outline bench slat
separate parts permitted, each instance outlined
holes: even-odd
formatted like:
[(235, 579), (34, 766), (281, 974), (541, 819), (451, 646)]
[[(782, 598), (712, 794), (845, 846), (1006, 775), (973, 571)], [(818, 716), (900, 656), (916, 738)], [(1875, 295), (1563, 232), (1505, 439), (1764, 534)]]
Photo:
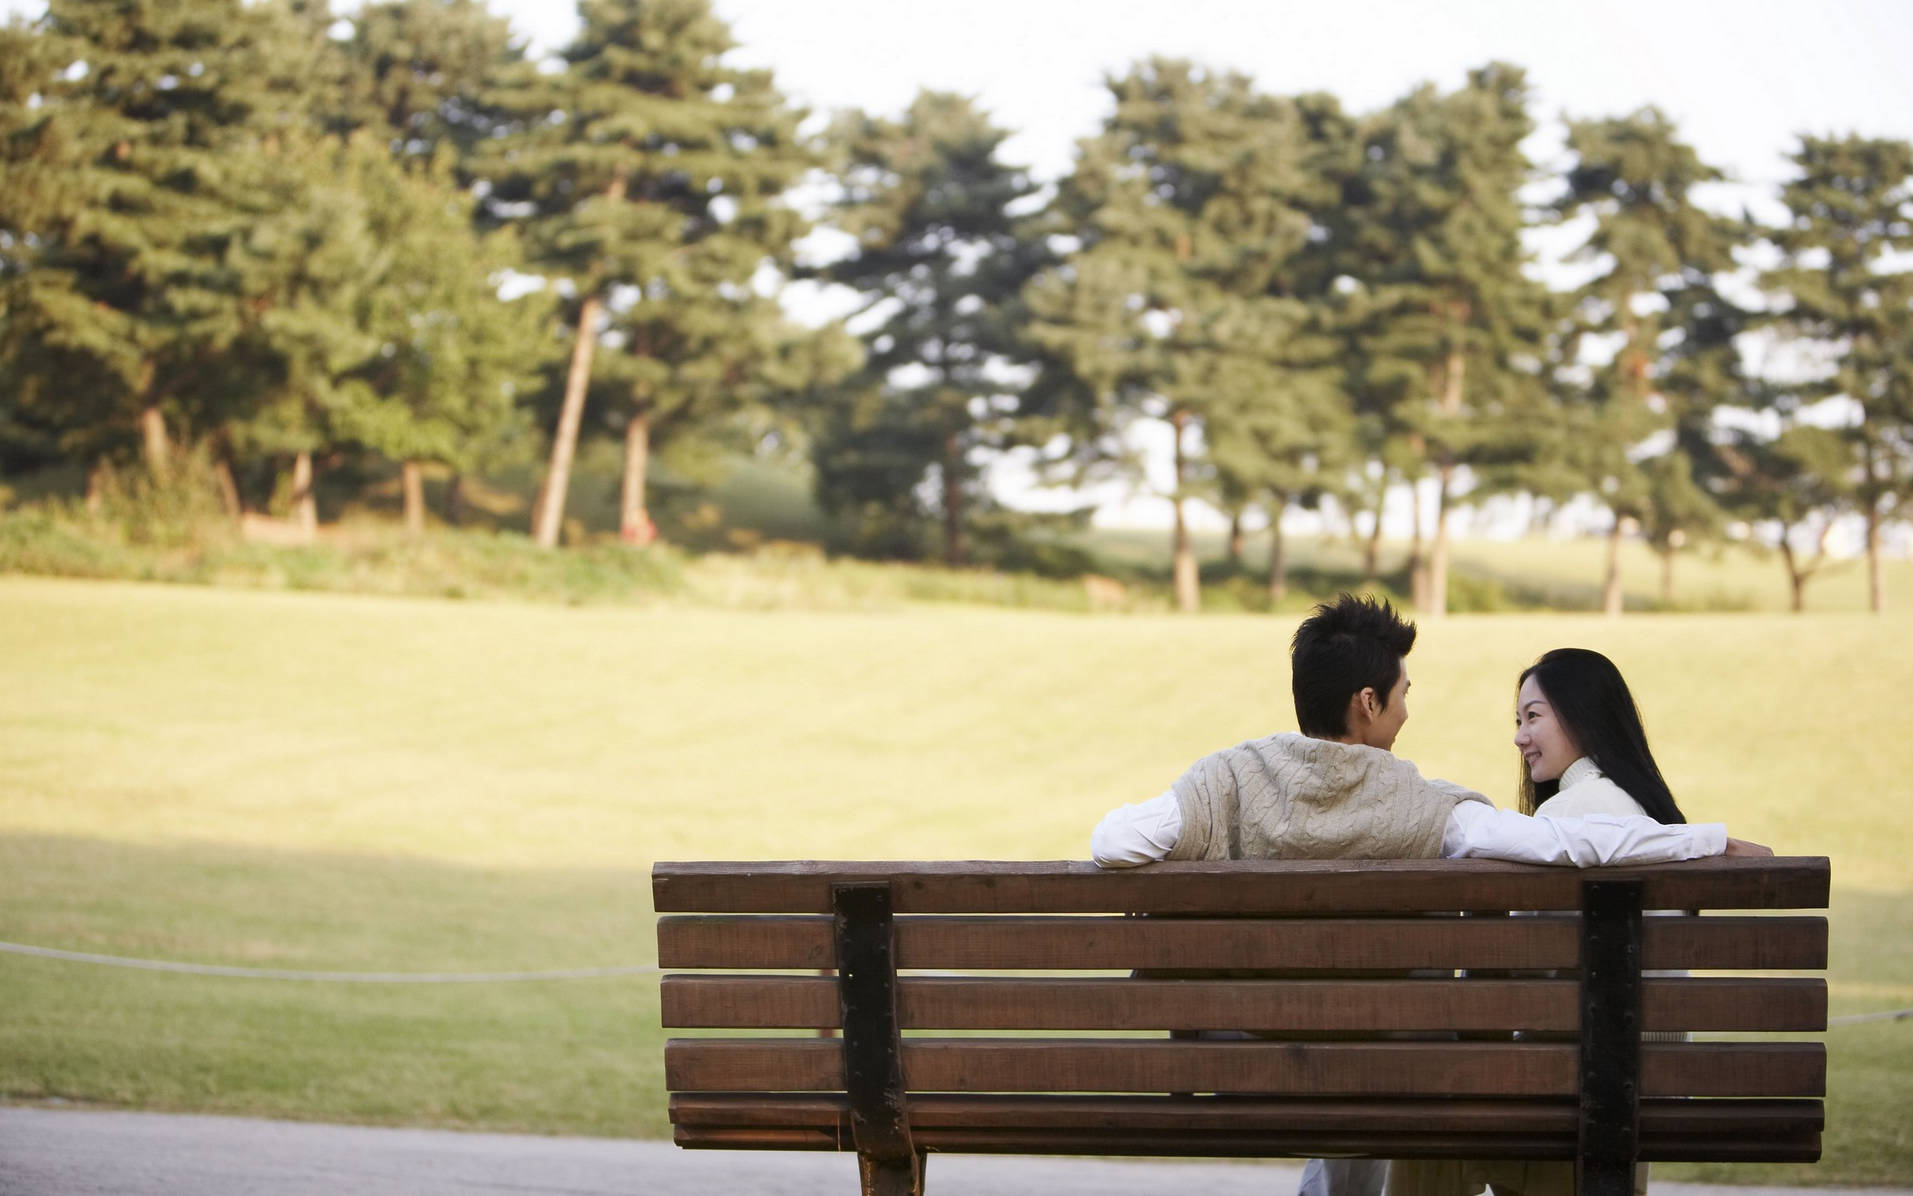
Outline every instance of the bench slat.
[[(1576, 1046), (1564, 1044), (1210, 1042), (1070, 1039), (1058, 1040), (911, 1039), (904, 1042), (904, 1077), (911, 1092), (1201, 1092), (1336, 1096), (1569, 1096), (1577, 1090)], [(1704, 1043), (1643, 1046), (1641, 1088), (1643, 1097), (1704, 1096), (1818, 1097), (1825, 1094), (1825, 1050), (1820, 1043)], [(665, 1044), (666, 1081), (673, 1091), (835, 1091), (843, 1089), (841, 1044), (823, 1040), (675, 1040)]]
[[(1387, 1126), (1418, 1133), (1493, 1132), (1573, 1135), (1577, 1126), (1577, 1102), (1570, 1099), (1471, 1100), (1321, 1099), (1281, 1100), (1255, 1097), (959, 1094), (932, 1093), (911, 1097), (908, 1108), (913, 1129), (1020, 1126), (1028, 1129), (1095, 1130), (1236, 1131), (1248, 1126), (1280, 1125), (1301, 1130), (1347, 1133)], [(1642, 1133), (1662, 1136), (1719, 1135), (1740, 1127), (1756, 1134), (1788, 1135), (1819, 1134), (1824, 1127), (1824, 1109), (1820, 1100), (1709, 1099), (1649, 1099), (1640, 1104)], [(848, 1137), (849, 1102), (843, 1095), (797, 1094), (679, 1093), (670, 1098), (670, 1121), (680, 1127), (838, 1128)]]
[[(1048, 1154), (1179, 1157), (1315, 1157), (1325, 1154), (1395, 1158), (1485, 1157), (1544, 1161), (1573, 1159), (1576, 1139), (1571, 1135), (1413, 1134), (1396, 1131), (1368, 1131), (1343, 1135), (1293, 1132), (1279, 1126), (1241, 1132), (1198, 1131), (1169, 1134), (1158, 1131), (1059, 1131), (931, 1129), (913, 1132), (913, 1140), (928, 1151), (958, 1153)], [(1814, 1163), (1822, 1157), (1820, 1135), (1703, 1136), (1661, 1137), (1642, 1134), (1640, 1161)], [(846, 1150), (828, 1130), (714, 1127), (678, 1130), (674, 1135), (675, 1145), (689, 1149)]]
[[(1267, 1155), (1325, 1150), (1324, 1139), (1341, 1139), (1355, 1152), (1394, 1157), (1455, 1157), (1493, 1146), (1506, 1157), (1571, 1158), (1577, 1133), (1577, 1103), (1565, 1100), (1278, 1100), (1237, 1097), (930, 1095), (913, 1097), (908, 1107), (914, 1140), (938, 1150), (1013, 1150), (1030, 1153)], [(1811, 1162), (1819, 1158), (1824, 1116), (1819, 1100), (1644, 1100), (1639, 1111), (1644, 1159)], [(845, 1097), (813, 1094), (674, 1094), (669, 1111), (678, 1145), (694, 1148), (760, 1147), (775, 1141), (781, 1149), (849, 1150), (849, 1107)]]
[(1087, 862), (659, 862), (653, 868), (654, 908), (659, 912), (828, 913), (832, 883), (893, 878), (897, 913), (1243, 913), (1310, 914), (1412, 912), (1433, 909), (1578, 909), (1583, 879), (1641, 879), (1648, 909), (1725, 909), (1826, 908), (1831, 870), (1826, 857), (1720, 858), (1651, 867), (1583, 870), (1516, 865), (1490, 861), (1363, 861), (1358, 872), (1342, 861), (1233, 861), (1222, 864), (1164, 863), (1123, 871), (1104, 871)]
[[(1291, 981), (905, 977), (899, 984), (899, 1016), (905, 1029), (1136, 1030), (1190, 1028), (1286, 1031), (1533, 1030), (1572, 1032), (1578, 1028), (1578, 982), (1571, 980), (1417, 980)], [(1826, 986), (1820, 979), (1647, 979), (1644, 989), (1643, 1028), (1648, 1031), (1800, 1031), (1826, 1028)], [(681, 1028), (824, 1029), (841, 1026), (836, 980), (816, 977), (672, 975), (662, 980), (662, 1025)]]
[[(1319, 919), (1266, 920), (1099, 917), (915, 917), (896, 920), (898, 967), (908, 969), (1176, 969), (1393, 970), (1416, 969), (1546, 970), (1574, 968), (1579, 955), (1578, 918), (1564, 914), (1517, 918)], [(1822, 969), (1827, 965), (1825, 917), (1668, 916), (1645, 920), (1642, 965), (1650, 969)], [(818, 916), (676, 915), (658, 919), (659, 963), (664, 968), (817, 969), (835, 966), (831, 921)]]

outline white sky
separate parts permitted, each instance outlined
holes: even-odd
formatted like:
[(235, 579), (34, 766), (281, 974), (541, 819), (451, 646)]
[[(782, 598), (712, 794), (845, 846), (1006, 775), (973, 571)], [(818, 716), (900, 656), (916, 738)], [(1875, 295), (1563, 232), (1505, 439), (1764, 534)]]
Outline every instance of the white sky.
[[(1760, 204), (1790, 171), (1784, 157), (1799, 132), (1913, 137), (1913, 0), (1609, 0), (1605, 3), (1517, 0), (973, 0), (713, 0), (739, 43), (738, 62), (771, 68), (785, 94), (819, 112), (851, 106), (897, 114), (921, 86), (970, 94), (1014, 135), (1005, 156), (1051, 179), (1068, 170), (1075, 139), (1092, 133), (1106, 110), (1101, 78), (1151, 54), (1189, 57), (1212, 67), (1241, 69), (1273, 92), (1330, 91), (1356, 112), (1382, 107), (1422, 81), (1455, 88), (1467, 69), (1498, 58), (1527, 68), (1537, 119), (1550, 126), (1558, 116), (1617, 116), (1649, 103), (1660, 105), (1704, 158), (1744, 184), (1716, 195), (1723, 205)], [(561, 0), (490, 0), (538, 49), (553, 50), (576, 31), (575, 11)], [(1549, 127), (1530, 147), (1544, 167), (1555, 154), (1559, 135)], [(35, 13), (44, 6), (27, 0), (0, 0), (7, 12)]]
[[(1074, 139), (1092, 132), (1105, 110), (1101, 77), (1149, 54), (1175, 55), (1246, 72), (1272, 92), (1331, 91), (1357, 112), (1385, 105), (1421, 81), (1456, 87), (1468, 68), (1498, 58), (1526, 67), (1537, 94), (1537, 117), (1617, 115), (1647, 103), (1660, 104), (1707, 159), (1750, 182), (1772, 182), (1785, 172), (1782, 156), (1797, 131), (1913, 136), (1913, 4), (1903, 0), (1675, 0), (1560, 3), (1543, 0), (1310, 0), (966, 0), (714, 0), (740, 44), (739, 61), (771, 67), (785, 92), (817, 110), (852, 106), (897, 113), (923, 85), (973, 95), (1005, 126), (1019, 131), (1008, 154), (1051, 178), (1067, 169)], [(555, 46), (576, 27), (569, 9), (533, 0), (496, 3), (536, 43)]]
[[(1537, 93), (1536, 115), (1617, 115), (1649, 102), (1661, 105), (1708, 160), (1751, 182), (1772, 182), (1785, 171), (1782, 155), (1797, 131), (1913, 136), (1913, 4), (1905, 0), (1609, 0), (1602, 4), (1516, 0), (1057, 0), (713, 0), (740, 44), (739, 61), (772, 68), (785, 93), (819, 111), (851, 106), (897, 113), (923, 85), (973, 95), (1005, 126), (1019, 131), (1009, 155), (1051, 178), (1067, 168), (1074, 139), (1092, 131), (1104, 110), (1101, 77), (1149, 54), (1186, 56), (1210, 65), (1244, 70), (1273, 92), (1327, 90), (1358, 112), (1382, 106), (1423, 80), (1453, 88), (1468, 68), (1497, 58), (1525, 66)], [(562, 0), (490, 0), (537, 48), (554, 49), (576, 30), (576, 12)], [(45, 6), (36, 0), (0, 0), (0, 12), (36, 15)]]

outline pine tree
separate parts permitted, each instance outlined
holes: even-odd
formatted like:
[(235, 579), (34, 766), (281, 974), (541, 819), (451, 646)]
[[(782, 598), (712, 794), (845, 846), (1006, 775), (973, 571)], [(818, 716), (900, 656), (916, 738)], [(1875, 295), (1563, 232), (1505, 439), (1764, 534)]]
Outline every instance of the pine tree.
[(789, 407), (809, 404), (810, 397), (856, 368), (861, 358), (857, 342), (834, 323), (814, 330), (788, 319), (777, 299), (751, 291), (743, 278), (723, 279), (730, 266), (720, 266), (704, 281), (683, 280), (653, 290), (654, 300), (612, 310), (606, 343), (619, 351), (606, 355), (594, 385), (604, 430), (623, 438), (624, 466), (620, 501), (620, 535), (625, 544), (644, 545), (656, 537), (647, 486), (651, 458), (678, 446), (681, 470), (718, 450), (750, 450), (791, 422)]
[[(1856, 495), (1849, 442), (1840, 432), (1807, 424), (1792, 424), (1773, 437), (1764, 439), (1742, 430), (1722, 449), (1735, 466), (1733, 486), (1724, 493), (1731, 513), (1753, 524), (1766, 524), (1788, 574), (1792, 611), (1804, 612), (1806, 585), (1828, 559), (1828, 541), (1840, 512), (1850, 507)], [(1812, 545), (1812, 555), (1803, 554), (1802, 541)]]
[(261, 210), (268, 168), (263, 149), (295, 123), (294, 98), (283, 84), (280, 13), (227, 0), (180, 3), (53, 0), (37, 29), (63, 69), (41, 86), (37, 118), (20, 135), (32, 142), (37, 186), (22, 217), (33, 239), (29, 267), (9, 294), (8, 319), (16, 369), (43, 377), (70, 368), (92, 385), (62, 397), (75, 408), (53, 423), (113, 430), (116, 439), (136, 438), (153, 473), (165, 474), (174, 436), (201, 434), (217, 421), (208, 401), (221, 392), (224, 355), (245, 332), (253, 298), (231, 254)]
[(1185, 62), (1157, 58), (1108, 83), (1116, 108), (1099, 135), (1082, 143), (1074, 171), (1061, 185), (1055, 212), (1083, 246), (1063, 267), (1038, 275), (1026, 292), (1033, 317), (1030, 335), (1098, 401), (1107, 426), (1143, 416), (1164, 419), (1171, 427), (1175, 476), (1174, 580), (1178, 608), (1191, 611), (1200, 604), (1196, 566), (1183, 507), (1199, 481), (1196, 433), (1209, 423), (1250, 422), (1261, 404), (1282, 402), (1291, 387), (1296, 348), (1312, 317), (1300, 278), (1315, 221), (1310, 210), (1326, 200), (1321, 177), (1312, 170), (1311, 129), (1303, 104), (1259, 93), (1245, 75), (1211, 72)]
[[(1601, 263), (1605, 268), (1579, 289), (1578, 333), (1612, 339), (1618, 344), (1611, 357), (1593, 368), (1570, 465), (1612, 514), (1602, 607), (1610, 616), (1622, 613), (1619, 546), (1627, 521), (1656, 518), (1666, 536), (1678, 529), (1666, 525), (1678, 514), (1685, 523), (1700, 510), (1700, 494), (1666, 463), (1650, 468), (1641, 458), (1641, 446), (1656, 434), (1671, 433), (1676, 416), (1660, 386), (1670, 344), (1682, 341), (1685, 330), (1670, 321), (1669, 293), (1709, 284), (1715, 274), (1732, 268), (1733, 224), (1700, 208), (1694, 201), (1694, 188), (1724, 177), (1679, 139), (1667, 118), (1651, 106), (1624, 118), (1568, 122), (1568, 145), (1576, 160), (1567, 175), (1567, 192), (1553, 206), (1561, 217), (1589, 216), (1593, 226), (1576, 259)], [(1690, 420), (1705, 417), (1692, 409), (1679, 413)]]
[(1646, 462), (1646, 503), (1641, 525), (1648, 544), (1661, 559), (1661, 602), (1670, 607), (1676, 600), (1673, 565), (1682, 547), (1721, 535), (1726, 521), (1718, 496), (1730, 486), (1731, 465), (1721, 451), (1716, 413), (1726, 407), (1758, 407), (1760, 388), (1745, 372), (1738, 338), (1754, 326), (1755, 315), (1724, 297), (1713, 278), (1695, 280), (1661, 291), (1669, 306), (1661, 319), (1674, 336), (1664, 343), (1655, 386), (1665, 402), (1673, 436), (1671, 450)]
[(1030, 219), (1012, 210), (1038, 190), (1027, 174), (997, 157), (1007, 135), (961, 95), (921, 91), (899, 121), (846, 112), (830, 132), (842, 193), (833, 207), (832, 221), (855, 239), (856, 249), (824, 270), (824, 276), (864, 295), (863, 311), (881, 317), (865, 330), (866, 367), (842, 387), (814, 442), (820, 497), (828, 510), (882, 511), (884, 518), (915, 509), (917, 489), (933, 480), (939, 496), (943, 559), (954, 566), (968, 562), (969, 512), (988, 500), (972, 457), (980, 449), (1004, 447), (1014, 439), (1021, 395), (1008, 381), (1028, 357), (1019, 335), (1021, 288), (1048, 257)]
[(343, 47), (350, 68), (336, 121), (349, 129), (375, 129), (388, 139), (396, 156), (430, 162), (441, 150), (452, 150), (462, 177), (469, 172), (470, 160), (481, 144), (509, 125), (511, 115), (504, 107), (506, 92), (528, 86), (536, 73), (505, 18), (493, 14), (478, 0), (388, 0), (364, 5), (352, 17), (352, 34)]
[[(1320, 509), (1327, 498), (1349, 503), (1359, 455), (1349, 361), (1343, 350), (1348, 308), (1339, 283), (1346, 265), (1347, 213), (1342, 200), (1360, 167), (1361, 142), (1356, 122), (1345, 116), (1333, 96), (1310, 94), (1291, 101), (1305, 129), (1289, 204), (1309, 219), (1308, 236), (1269, 279), (1263, 301), (1266, 311), (1282, 310), (1290, 319), (1275, 339), (1250, 342), (1256, 365), (1232, 386), (1222, 379), (1215, 389), (1220, 400), (1205, 417), (1204, 428), (1217, 481), (1222, 490), (1263, 506), (1270, 535), (1266, 588), (1272, 603), (1280, 603), (1287, 594), (1287, 556), (1282, 524), (1288, 509)], [(1231, 529), (1239, 536), (1239, 517)]]
[(253, 372), (252, 399), (222, 421), (234, 454), (290, 460), (289, 499), (295, 519), (308, 538), (317, 528), (314, 489), (319, 458), (349, 437), (339, 423), (342, 409), (361, 402), (362, 371), (378, 354), (381, 342), (366, 318), (391, 268), (391, 248), (374, 232), (371, 172), (387, 167), (384, 148), (361, 141), (347, 143), (307, 130), (287, 135), (271, 152), (276, 168), (263, 195), (270, 210), (246, 229), (234, 255), (257, 308), (237, 348)]
[(1355, 465), (1356, 429), (1340, 372), (1325, 362), (1313, 371), (1295, 370), (1287, 380), (1279, 402), (1263, 402), (1234, 417), (1207, 423), (1208, 455), (1223, 493), (1235, 496), (1238, 508), (1258, 502), (1266, 514), (1269, 534), (1266, 587), (1271, 602), (1280, 603), (1288, 592), (1287, 552), (1282, 523), (1288, 510), (1320, 509), (1325, 498), (1347, 499), (1347, 477)]
[(98, 413), (87, 409), (86, 399), (111, 382), (88, 373), (95, 365), (89, 356), (47, 344), (26, 293), (42, 242), (70, 198), (58, 123), (44, 100), (66, 63), (51, 36), (15, 17), (0, 29), (0, 334), (0, 472), (48, 463), (64, 455), (92, 459), (106, 449), (108, 443), (98, 437)]
[[(723, 61), (732, 44), (728, 29), (704, 0), (585, 0), (581, 34), (564, 52), (567, 70), (557, 77), (527, 81), (506, 105), (516, 113), (521, 131), (480, 167), (492, 185), (489, 199), (501, 213), (522, 202), (535, 210), (527, 242), (535, 265), (568, 281), (577, 328), (548, 470), (533, 526), (539, 544), (555, 545), (599, 338), (614, 325), (628, 354), (624, 427), (627, 450), (623, 534), (630, 542), (645, 543), (654, 535), (643, 501), (653, 416), (707, 405), (737, 371), (738, 353), (705, 386), (671, 389), (693, 360), (681, 354), (675, 333), (735, 338), (740, 345), (762, 344), (770, 309), (747, 300), (760, 267), (785, 265), (805, 222), (782, 198), (816, 161), (796, 135), (799, 116), (775, 90), (768, 72), (738, 69)], [(707, 322), (728, 304), (723, 328)], [(669, 315), (654, 319), (654, 310), (682, 312), (682, 325)]]
[(1783, 260), (1763, 277), (1763, 286), (1779, 300), (1773, 323), (1786, 336), (1816, 343), (1832, 363), (1827, 375), (1785, 387), (1782, 400), (1788, 407), (1841, 395), (1853, 405), (1856, 417), (1843, 432), (1857, 480), (1851, 495), (1865, 522), (1870, 609), (1879, 613), (1886, 603), (1880, 559), (1880, 528), (1913, 493), (1913, 272), (1895, 266), (1891, 258), (1913, 247), (1913, 147), (1907, 141), (1850, 136), (1839, 138), (1804, 137), (1792, 157), (1798, 172), (1781, 190), (1790, 220), (1767, 233)]
[(253, 208), (226, 257), (246, 301), (238, 336), (225, 355), (225, 372), (232, 381), (214, 417), (219, 431), (214, 439), (231, 507), (239, 506), (230, 460), (250, 455), (289, 460), (288, 498), (296, 520), (308, 538), (317, 530), (315, 483), (321, 462), (348, 447), (351, 437), (340, 423), (342, 413), (365, 387), (359, 374), (382, 347), (368, 316), (393, 262), (391, 231), (374, 227), (385, 198), (375, 194), (386, 151), (370, 138), (342, 139), (343, 113), (352, 78), (349, 61), (331, 32), (335, 22), (328, 5), (300, 0), (273, 0), (250, 10), (263, 24), (256, 68), (268, 88), (282, 97), (274, 126), (262, 128), (254, 157)]
[(1363, 408), (1380, 419), (1389, 454), (1409, 462), (1405, 477), (1413, 484), (1431, 472), (1437, 484), (1433, 542), (1425, 556), (1420, 549), (1419, 490), (1412, 572), (1415, 605), (1433, 617), (1446, 613), (1450, 517), (1462, 468), (1479, 472), (1522, 459), (1526, 430), (1544, 425), (1533, 412), (1545, 390), (1540, 374), (1547, 299), (1539, 286), (1524, 274), (1523, 211), (1518, 193), (1531, 171), (1520, 145), (1532, 128), (1525, 77), (1519, 68), (1493, 64), (1470, 72), (1465, 86), (1446, 96), (1425, 85), (1366, 123), (1364, 168), (1352, 187), (1347, 273), (1360, 290), (1351, 308), (1360, 365), (1355, 389)]
[(530, 295), (508, 302), (498, 297), (499, 275), (520, 259), (519, 239), (508, 230), (477, 231), (479, 209), (459, 187), (472, 185), (490, 140), (513, 129), (508, 97), (536, 84), (536, 72), (507, 22), (474, 0), (390, 0), (364, 6), (353, 16), (339, 124), (382, 142), (403, 172), (369, 170), (364, 179), (379, 197), (373, 213), (374, 233), (395, 245), (394, 271), (368, 315), (381, 342), (381, 356), (347, 418), (357, 440), (400, 462), (404, 524), (415, 533), (424, 525), (422, 464), (443, 462), (454, 470), (447, 517), (457, 519), (459, 481), (515, 434), (526, 413), (517, 401), (530, 391), (549, 354), (535, 321), (550, 318), (545, 295)]
[(16, 279), (28, 269), (32, 259), (32, 241), (56, 215), (65, 197), (60, 193), (61, 161), (50, 112), (44, 102), (45, 93), (55, 86), (63, 66), (55, 41), (16, 17), (0, 27), (0, 166), (4, 167), (5, 186), (0, 188), (0, 280)]
[(457, 189), (449, 150), (432, 162), (407, 164), (392, 160), (384, 148), (359, 137), (344, 149), (352, 187), (366, 199), (366, 232), (384, 250), (356, 315), (377, 346), (356, 369), (333, 420), (341, 435), (400, 463), (404, 526), (416, 535), (424, 526), (422, 464), (437, 461), (460, 475), (474, 470), (525, 427), (525, 413), (518, 400), (532, 388), (542, 363), (550, 311), (549, 296), (539, 291), (507, 301), (498, 294), (500, 274), (518, 263), (515, 238), (509, 229), (481, 235), (472, 224), (473, 198)]

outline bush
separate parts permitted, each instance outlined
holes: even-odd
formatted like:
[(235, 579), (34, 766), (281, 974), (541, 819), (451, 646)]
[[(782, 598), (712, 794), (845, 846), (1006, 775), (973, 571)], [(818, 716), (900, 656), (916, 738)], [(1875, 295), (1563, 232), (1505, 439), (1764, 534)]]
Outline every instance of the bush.
[(223, 504), (215, 465), (209, 455), (199, 448), (177, 454), (163, 476), (156, 476), (144, 466), (122, 467), (103, 463), (94, 475), (96, 497), (88, 513), (95, 520), (116, 527), (131, 545), (168, 549), (198, 551), (234, 540), (232, 525)]
[(1448, 610), (1453, 613), (1492, 613), (1535, 608), (1523, 603), (1510, 594), (1508, 587), (1500, 579), (1460, 571), (1451, 566), (1448, 581)]
[(576, 604), (643, 602), (678, 593), (684, 589), (681, 555), (662, 545), (637, 552), (615, 542), (593, 543), (557, 552), (541, 549), (521, 534), (444, 530), (416, 540), (391, 527), (333, 529), (326, 540), (309, 546), (281, 547), (241, 542), (222, 515), (206, 513), (196, 500), (148, 486), (115, 484), (94, 514), (78, 502), (50, 501), (0, 514), (0, 571), (85, 578), (111, 578), (258, 588), (470, 598), (516, 598)]
[(0, 514), (0, 572), (83, 578), (107, 578), (140, 576), (125, 548), (108, 543), (46, 505), (37, 505)]

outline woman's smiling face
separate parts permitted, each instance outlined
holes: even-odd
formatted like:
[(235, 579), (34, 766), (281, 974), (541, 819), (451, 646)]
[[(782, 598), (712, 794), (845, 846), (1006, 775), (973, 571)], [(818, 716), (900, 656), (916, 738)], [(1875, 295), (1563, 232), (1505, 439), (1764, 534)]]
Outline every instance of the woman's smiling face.
[(1558, 720), (1536, 677), (1531, 675), (1522, 684), (1517, 697), (1515, 745), (1522, 754), (1532, 780), (1537, 783), (1555, 780), (1582, 754)]

